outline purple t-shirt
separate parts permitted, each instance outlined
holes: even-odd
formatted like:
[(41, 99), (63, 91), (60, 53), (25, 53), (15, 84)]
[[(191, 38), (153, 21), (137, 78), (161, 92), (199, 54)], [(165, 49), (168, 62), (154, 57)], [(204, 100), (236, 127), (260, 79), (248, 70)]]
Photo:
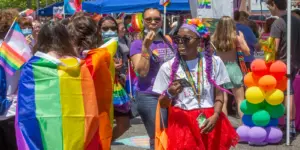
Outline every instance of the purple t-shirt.
[[(138, 77), (137, 90), (138, 91), (145, 93), (153, 94), (152, 89), (152, 88), (157, 74), (161, 65), (165, 62), (173, 58), (174, 56), (174, 54), (167, 44), (166, 44), (162, 41), (153, 41), (152, 45), (150, 47), (151, 52), (152, 50), (152, 54), (150, 58), (150, 66), (149, 71), (146, 77)], [(142, 49), (142, 45), (143, 41), (141, 40), (136, 40), (131, 43), (130, 54), (130, 56), (132, 56), (136, 54), (140, 54)]]

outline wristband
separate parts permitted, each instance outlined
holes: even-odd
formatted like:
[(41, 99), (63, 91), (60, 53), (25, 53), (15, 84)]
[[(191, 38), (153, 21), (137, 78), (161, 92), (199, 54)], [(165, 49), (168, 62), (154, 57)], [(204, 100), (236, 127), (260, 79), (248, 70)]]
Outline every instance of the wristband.
[(167, 89), (164, 93), (166, 97), (167, 96), (168, 99), (172, 99), (176, 97), (177, 96), (173, 96), (172, 93), (171, 95)]
[(151, 58), (150, 57), (150, 54), (147, 52), (143, 52), (142, 51), (141, 56), (147, 59)]

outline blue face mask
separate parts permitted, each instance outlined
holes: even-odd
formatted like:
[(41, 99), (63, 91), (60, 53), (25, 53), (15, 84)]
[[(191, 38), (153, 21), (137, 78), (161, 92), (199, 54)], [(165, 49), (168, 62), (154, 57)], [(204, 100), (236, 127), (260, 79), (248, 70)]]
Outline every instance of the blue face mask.
[(117, 32), (109, 30), (105, 32), (102, 32), (102, 36), (103, 40), (107, 40), (114, 37), (118, 37), (118, 36)]
[(24, 28), (26, 29), (22, 29), (22, 32), (24, 36), (31, 35), (32, 33), (32, 29), (28, 28)]

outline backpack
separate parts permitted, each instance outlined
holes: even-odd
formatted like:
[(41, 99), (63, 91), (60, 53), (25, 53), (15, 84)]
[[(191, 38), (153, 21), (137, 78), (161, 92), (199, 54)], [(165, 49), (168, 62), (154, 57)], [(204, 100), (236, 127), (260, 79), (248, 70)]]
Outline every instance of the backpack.
[(1, 65), (0, 68), (0, 115), (3, 115), (7, 110), (10, 106), (11, 104), (11, 100), (10, 102), (7, 98), (6, 100), (6, 80), (5, 71)]

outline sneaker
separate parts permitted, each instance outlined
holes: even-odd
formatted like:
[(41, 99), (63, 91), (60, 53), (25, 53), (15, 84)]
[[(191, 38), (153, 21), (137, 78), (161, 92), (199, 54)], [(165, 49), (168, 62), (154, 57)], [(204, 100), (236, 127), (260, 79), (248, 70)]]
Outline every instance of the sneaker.
[(296, 136), (295, 122), (294, 120), (290, 122), (290, 138), (294, 139)]

